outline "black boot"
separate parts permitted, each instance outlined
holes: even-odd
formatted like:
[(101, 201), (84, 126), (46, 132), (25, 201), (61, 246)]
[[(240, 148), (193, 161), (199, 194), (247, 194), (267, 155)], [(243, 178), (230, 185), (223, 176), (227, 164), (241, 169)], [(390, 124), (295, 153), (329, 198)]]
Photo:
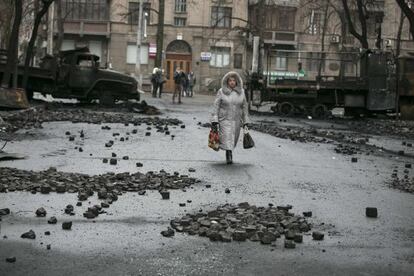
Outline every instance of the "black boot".
[(233, 163), (232, 158), (232, 151), (230, 150), (226, 150), (226, 162), (227, 164), (231, 164)]

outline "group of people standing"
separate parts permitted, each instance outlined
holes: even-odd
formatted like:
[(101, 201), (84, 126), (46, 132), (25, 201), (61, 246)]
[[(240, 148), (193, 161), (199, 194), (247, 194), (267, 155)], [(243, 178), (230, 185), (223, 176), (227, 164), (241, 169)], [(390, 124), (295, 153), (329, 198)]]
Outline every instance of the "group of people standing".
[(162, 69), (155, 67), (151, 76), (152, 90), (152, 95), (153, 97), (157, 97), (157, 91), (159, 91), (159, 98), (161, 98), (162, 94), (163, 85), (165, 82), (163, 75)]
[[(178, 95), (178, 103), (181, 103), (181, 97), (187, 96), (192, 97), (193, 95), (193, 89), (196, 82), (196, 78), (194, 72), (190, 71), (191, 72), (186, 73), (178, 66), (175, 71), (173, 76), (175, 87), (173, 95), (173, 103), (175, 103), (175, 99)], [(154, 98), (157, 97), (157, 91), (160, 99), (162, 95), (163, 85), (166, 81), (164, 78), (162, 69), (155, 67), (153, 70), (151, 77), (152, 89), (152, 95)]]
[(193, 88), (196, 82), (196, 78), (194, 74), (194, 72), (190, 71), (190, 72), (186, 74), (180, 67), (177, 67), (175, 72), (174, 73), (174, 81), (175, 87), (172, 100), (174, 104), (175, 103), (175, 99), (178, 94), (178, 103), (181, 103), (181, 96), (188, 96), (192, 97), (193, 95)]

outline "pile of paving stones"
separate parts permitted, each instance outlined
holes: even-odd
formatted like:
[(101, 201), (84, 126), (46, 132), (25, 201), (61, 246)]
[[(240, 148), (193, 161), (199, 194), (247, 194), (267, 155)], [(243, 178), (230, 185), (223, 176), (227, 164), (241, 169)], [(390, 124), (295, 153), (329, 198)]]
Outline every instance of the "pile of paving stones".
[(293, 141), (296, 141), (304, 143), (308, 142), (321, 143), (332, 143), (332, 141), (326, 139), (326, 138), (315, 136), (315, 131), (317, 130), (312, 130), (308, 131), (304, 129), (299, 128), (283, 127), (272, 124), (252, 124), (250, 128), (254, 130), (262, 132), (280, 138), (285, 139), (289, 139)]
[(9, 112), (2, 115), (8, 132), (23, 128), (29, 129), (30, 128), (40, 128), (43, 122), (60, 121), (69, 121), (75, 123), (81, 123), (79, 122), (96, 124), (107, 123), (130, 123), (136, 125), (142, 124), (157, 125), (178, 125), (182, 123), (180, 120), (170, 118), (148, 117), (144, 117), (128, 113), (114, 113), (94, 111), (79, 109), (51, 110), (38, 107), (16, 112)]
[(334, 151), (339, 154), (348, 155), (352, 155), (357, 154), (360, 149), (357, 147), (350, 146), (341, 144), (339, 144), (335, 147)]
[(403, 176), (401, 177), (398, 176), (398, 167), (395, 168), (391, 176), (390, 186), (397, 189), (410, 193), (414, 193), (414, 177), (410, 177), (410, 171), (412, 168), (412, 164), (407, 162), (404, 166), (403, 172)]
[[(244, 241), (248, 240), (257, 242), (259, 241), (263, 244), (273, 244), (279, 237), (284, 236), (284, 244), (286, 248), (294, 248), (296, 243), (302, 243), (303, 239), (303, 233), (311, 230), (311, 224), (306, 221), (305, 216), (310, 217), (313, 213), (304, 211), (303, 216), (296, 215), (290, 212), (291, 205), (274, 207), (271, 203), (268, 207), (257, 207), (246, 202), (237, 205), (227, 204), (220, 206), (212, 211), (193, 214), (188, 214), (181, 218), (172, 219), (170, 224), (173, 229), (178, 232), (184, 232), (193, 235), (197, 235), (208, 238), (212, 241), (230, 242), (232, 241)], [(312, 235), (314, 240), (322, 240), (325, 234), (315, 231)], [(161, 234), (168, 237), (174, 235), (174, 231), (171, 229), (165, 230)]]
[(360, 132), (383, 136), (384, 135), (395, 136), (400, 138), (405, 137), (405, 138), (414, 139), (414, 121), (394, 120), (365, 119), (363, 120), (347, 121), (347, 124), (351, 130), (354, 130)]
[(62, 193), (78, 193), (78, 197), (80, 201), (86, 200), (96, 192), (100, 199), (106, 199), (110, 200), (116, 198), (124, 192), (135, 192), (144, 193), (146, 189), (156, 190), (175, 189), (182, 189), (199, 181), (186, 175), (181, 175), (176, 171), (173, 175), (162, 170), (158, 173), (150, 171), (144, 174), (139, 172), (133, 173), (109, 173), (91, 176), (85, 174), (73, 173), (59, 172), (53, 167), (47, 170), (38, 172), (22, 170), (11, 168), (0, 168), (0, 192), (28, 191), (34, 193), (39, 192), (43, 194), (47, 194), (51, 192)]

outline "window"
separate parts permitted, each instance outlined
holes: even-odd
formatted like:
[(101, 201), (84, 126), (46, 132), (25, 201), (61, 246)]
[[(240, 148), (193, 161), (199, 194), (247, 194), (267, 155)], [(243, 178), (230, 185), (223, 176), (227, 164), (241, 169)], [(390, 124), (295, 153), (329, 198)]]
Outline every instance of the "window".
[[(138, 24), (139, 14), (139, 2), (129, 2), (128, 11), (128, 23), (131, 24), (136, 25)], [(150, 19), (150, 12), (151, 4), (149, 3), (143, 3), (143, 19), (146, 12), (148, 15), (149, 16), (147, 18), (149, 23)]]
[(185, 13), (186, 11), (186, 0), (175, 0), (175, 12), (178, 13)]
[(223, 7), (213, 6), (211, 12), (211, 26), (215, 27), (219, 27), (230, 28), (231, 26), (232, 8), (228, 7)]
[(65, 19), (71, 20), (108, 20), (109, 16), (108, 15), (108, 0), (67, 0), (62, 2), (62, 14), (65, 15)]
[(238, 53), (234, 54), (234, 59), (233, 63), (234, 61), (233, 67), (236, 69), (242, 69), (242, 64), (243, 58), (242, 54), (236, 54)]
[(282, 70), (286, 71), (287, 69), (287, 54), (282, 52), (280, 53), (278, 53), (276, 57), (276, 70)]
[(186, 24), (186, 18), (176, 17), (174, 19), (174, 26), (185, 26)]
[(323, 13), (317, 12), (319, 11), (312, 10), (309, 16), (308, 24), (308, 28), (307, 32), (310, 34), (314, 35), (322, 33), (321, 32), (322, 14)]
[(210, 62), (210, 66), (217, 67), (225, 67), (229, 66), (230, 62), (230, 48), (226, 47), (212, 47), (211, 50), (212, 54)]
[(294, 31), (295, 27), (295, 22), (296, 10), (295, 8), (285, 7), (278, 7), (277, 18), (278, 22), (277, 23), (277, 30), (284, 31)]
[[(128, 44), (127, 47), (127, 51), (126, 60), (127, 64), (136, 64), (136, 56), (137, 46), (133, 44)], [(141, 53), (140, 57), (141, 59), (141, 64), (148, 64), (148, 45), (141, 45)]]
[(319, 68), (321, 59), (322, 59), (321, 70), (323, 73), (325, 70), (325, 52), (321, 57), (321, 53), (317, 53), (315, 52), (313, 53), (308, 53), (308, 70), (310, 71), (317, 72)]

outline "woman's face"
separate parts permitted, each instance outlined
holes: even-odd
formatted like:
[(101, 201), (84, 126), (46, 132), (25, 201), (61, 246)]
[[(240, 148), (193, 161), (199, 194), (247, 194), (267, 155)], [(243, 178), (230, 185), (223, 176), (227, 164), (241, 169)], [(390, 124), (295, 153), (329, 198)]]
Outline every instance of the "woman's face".
[(229, 88), (234, 89), (236, 87), (237, 83), (235, 78), (233, 77), (229, 77), (228, 81), (227, 82)]

